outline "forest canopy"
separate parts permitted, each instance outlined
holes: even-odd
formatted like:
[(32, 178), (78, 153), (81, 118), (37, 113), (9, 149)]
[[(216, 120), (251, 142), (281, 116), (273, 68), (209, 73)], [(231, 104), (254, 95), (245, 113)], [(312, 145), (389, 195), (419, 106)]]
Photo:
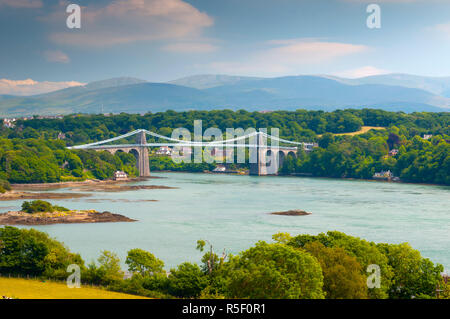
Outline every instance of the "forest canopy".
[[(223, 110), (178, 112), (170, 111), (140, 115), (136, 114), (96, 115), (75, 114), (56, 119), (46, 118), (18, 119), (13, 128), (0, 127), (0, 193), (8, 189), (8, 183), (40, 183), (79, 180), (90, 178), (104, 179), (111, 178), (115, 170), (123, 170), (130, 176), (136, 176), (135, 159), (133, 155), (120, 152), (115, 155), (105, 152), (66, 149), (65, 147), (104, 140), (141, 128), (156, 132), (169, 137), (174, 129), (183, 127), (193, 132), (194, 120), (202, 120), (203, 129), (215, 127), (226, 133), (226, 128), (268, 128), (279, 128), (281, 138), (301, 142), (317, 142), (320, 146), (310, 153), (299, 152), (297, 158), (287, 158), (279, 173), (286, 174), (302, 174), (342, 178), (371, 178), (375, 172), (390, 170), (404, 181), (450, 185), (450, 112), (435, 113), (427, 112), (413, 113), (393, 112), (371, 109), (349, 109), (330, 112), (301, 110), (293, 111), (256, 112)], [(213, 169), (214, 165), (205, 163), (197, 164), (176, 164), (165, 158), (150, 158), (151, 170), (171, 170), (200, 171)], [(371, 130), (361, 135), (336, 135), (340, 133), (358, 131), (363, 126), (380, 127), (385, 129)], [(398, 150), (397, 154), (390, 156), (390, 150)], [(427, 140), (423, 138), (425, 134), (433, 136)], [(149, 142), (157, 140), (149, 137)]]

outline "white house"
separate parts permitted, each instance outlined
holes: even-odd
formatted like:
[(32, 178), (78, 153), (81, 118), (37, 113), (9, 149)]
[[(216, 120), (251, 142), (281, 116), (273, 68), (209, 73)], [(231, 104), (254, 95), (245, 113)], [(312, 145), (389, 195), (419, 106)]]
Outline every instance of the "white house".
[(157, 155), (171, 155), (172, 153), (172, 149), (167, 146), (161, 146), (156, 152)]
[(116, 171), (114, 174), (114, 180), (124, 180), (128, 179), (128, 175), (125, 172), (121, 171)]

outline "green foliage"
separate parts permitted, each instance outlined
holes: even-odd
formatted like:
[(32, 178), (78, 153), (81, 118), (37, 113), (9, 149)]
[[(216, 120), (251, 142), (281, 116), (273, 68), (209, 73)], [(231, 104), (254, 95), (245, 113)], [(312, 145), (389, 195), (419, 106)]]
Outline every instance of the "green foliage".
[(6, 226), (0, 229), (0, 273), (5, 274), (13, 274), (43, 276), (49, 278), (55, 278), (62, 279), (67, 277), (66, 269), (68, 265), (73, 264), (79, 265), (81, 269), (84, 269), (84, 262), (78, 254), (73, 254), (61, 243), (52, 239), (46, 234), (32, 229), (28, 230), (15, 228), (15, 227)]
[(64, 207), (53, 205), (50, 203), (46, 201), (39, 200), (35, 200), (30, 202), (26, 201), (22, 203), (22, 211), (23, 211), (30, 214), (40, 212), (52, 212), (57, 211), (61, 212), (68, 211), (70, 210)]
[[(284, 174), (296, 173), (311, 174), (312, 176), (358, 178), (370, 179), (376, 171), (390, 170), (404, 181), (414, 182), (443, 184), (450, 185), (450, 137), (446, 135), (437, 135), (430, 141), (424, 140), (418, 136), (414, 136), (410, 139), (402, 139), (391, 131), (397, 131), (394, 127), (390, 131), (380, 132), (373, 132), (357, 136), (341, 136), (334, 141), (326, 133), (319, 142), (320, 147), (315, 149), (304, 157), (294, 160), (290, 159), (283, 162), (280, 172)], [(393, 157), (388, 156), (389, 145), (400, 147), (398, 156)]]
[[(111, 290), (156, 298), (321, 298), (407, 298), (428, 299), (435, 298), (436, 288), (441, 288), (440, 298), (450, 298), (450, 286), (442, 278), (440, 274), (444, 268), (440, 265), (435, 265), (407, 244), (377, 244), (336, 232), (330, 232), (313, 236), (304, 234), (292, 238), (289, 234), (281, 233), (272, 236), (279, 243), (273, 244), (259, 242), (253, 247), (228, 260), (220, 259), (212, 252), (216, 262), (212, 272), (200, 268), (197, 264), (182, 263), (167, 276), (162, 269), (163, 263), (150, 253), (140, 249), (133, 249), (128, 252), (127, 264), (134, 273), (130, 279), (124, 279), (118, 256), (108, 251), (103, 251), (98, 260), (98, 266), (93, 262), (86, 267), (80, 256), (72, 253), (61, 243), (50, 238), (44, 233), (31, 229), (29, 230), (7, 226), (0, 228), (0, 273), (40, 276), (44, 278), (66, 279), (68, 274), (66, 270), (68, 265), (75, 264), (80, 265), (83, 282), (102, 285)], [(381, 267), (381, 289), (367, 289), (365, 266), (372, 263), (377, 264)], [(211, 250), (203, 257), (202, 261), (211, 260)], [(198, 241), (198, 248), (202, 249), (206, 245), (206, 241)]]
[(124, 170), (131, 176), (136, 176), (137, 172), (134, 156), (130, 154), (123, 155), (119, 154), (113, 155), (107, 152), (85, 151), (82, 150), (74, 151), (66, 149), (64, 142), (56, 140), (30, 139), (18, 139), (20, 138), (6, 139), (0, 137), (0, 192), (2, 188), (6, 190), (8, 184), (1, 182), (3, 179), (13, 183), (46, 183), (75, 180), (83, 180), (91, 176), (98, 179), (102, 179), (111, 178), (115, 170)]
[(363, 274), (361, 265), (355, 257), (350, 256), (341, 248), (336, 248), (326, 247), (318, 241), (305, 244), (304, 248), (307, 252), (317, 258), (321, 266), (324, 278), (324, 285), (323, 289), (327, 299), (366, 299), (368, 294), (367, 287), (366, 278)]
[(340, 232), (332, 231), (326, 233), (328, 234), (321, 233), (316, 236), (306, 235), (300, 235), (292, 238), (288, 245), (299, 248), (303, 248), (308, 244), (314, 242), (319, 242), (326, 247), (336, 248), (335, 247), (341, 248), (349, 255), (355, 257), (362, 267), (362, 274), (367, 276), (366, 270), (369, 265), (374, 264), (378, 265), (380, 267), (382, 276), (381, 287), (377, 288), (369, 289), (369, 298), (387, 298), (390, 287), (393, 274), (391, 266), (388, 263), (388, 259), (384, 253), (378, 249), (376, 244), (359, 238), (350, 236)]
[(7, 191), (11, 190), (11, 188), (10, 183), (6, 180), (0, 178), (0, 193), (5, 193)]
[(211, 171), (215, 168), (214, 164), (204, 162), (200, 163), (175, 163), (171, 157), (160, 156), (150, 157), (150, 171), (177, 171), (196, 172)]
[(389, 292), (389, 298), (396, 298), (409, 299), (420, 295), (423, 297), (426, 295), (434, 298), (438, 284), (442, 281), (441, 273), (443, 269), (442, 265), (435, 265), (428, 259), (422, 257), (419, 251), (415, 250), (407, 243), (401, 244), (378, 244), (379, 249), (385, 253), (393, 270), (394, 276), (393, 276), (391, 288)]
[(227, 279), (226, 296), (232, 298), (262, 298), (285, 299), (308, 299), (323, 298), (324, 296), (322, 289), (323, 283), (323, 275), (319, 264), (316, 259), (306, 252), (281, 244), (268, 244), (264, 242), (258, 242), (255, 247), (249, 249), (232, 258), (225, 266)]
[(137, 273), (143, 276), (150, 275), (157, 273), (163, 273), (164, 262), (156, 257), (151, 253), (140, 249), (133, 249), (129, 251), (125, 262), (128, 266), (129, 271), (133, 273)]
[(171, 269), (170, 274), (168, 278), (168, 292), (172, 295), (177, 297), (188, 298), (194, 298), (199, 296), (202, 291), (206, 287), (208, 283), (206, 275), (202, 271), (198, 265), (186, 262), (179, 265), (177, 269)]
[[(0, 157), (0, 178), (14, 183), (53, 182), (85, 179), (89, 177), (100, 179), (110, 178), (115, 170), (123, 170), (130, 176), (136, 176), (137, 172), (133, 155), (120, 152), (113, 156), (106, 152), (84, 151), (73, 151), (65, 149), (65, 144), (72, 145), (94, 142), (117, 136), (142, 127), (169, 136), (174, 128), (184, 127), (193, 132), (193, 120), (202, 119), (204, 127), (216, 127), (225, 132), (227, 128), (269, 128), (280, 128), (281, 138), (297, 141), (319, 142), (320, 148), (297, 159), (287, 159), (281, 170), (282, 174), (299, 173), (317, 176), (359, 178), (371, 178), (375, 172), (389, 169), (402, 179), (411, 182), (434, 183), (450, 185), (450, 157), (449, 153), (450, 117), (448, 112), (436, 113), (418, 112), (409, 114), (371, 109), (349, 109), (330, 112), (301, 110), (293, 111), (279, 111), (267, 113), (225, 110), (215, 111), (161, 112), (142, 115), (133, 114), (103, 115), (68, 115), (61, 119), (45, 119), (19, 120), (15, 129), (0, 128)], [(168, 157), (150, 157), (151, 170), (167, 170), (200, 172), (214, 169), (214, 165), (206, 163), (188, 163), (176, 164)], [(384, 126), (388, 129), (355, 136), (334, 136), (329, 133), (355, 132), (363, 126)], [(399, 148), (399, 155), (386, 159), (387, 153), (391, 148)], [(433, 134), (431, 141), (425, 141), (420, 138), (423, 134)], [(55, 140), (60, 132), (66, 133), (65, 141)], [(157, 141), (150, 137), (149, 142)]]
[(99, 265), (97, 266), (93, 261), (89, 264), (87, 269), (85, 278), (87, 282), (108, 286), (108, 285), (112, 285), (122, 280), (123, 280), (124, 274), (122, 270), (121, 271), (120, 260), (116, 254), (109, 251), (102, 251), (101, 255), (97, 260)]
[[(166, 285), (167, 279), (165, 275), (162, 276), (158, 275), (142, 277), (138, 273), (131, 278), (120, 281), (116, 281), (110, 284), (108, 287), (109, 290), (125, 293), (143, 296), (151, 298), (166, 299), (174, 298), (163, 291), (167, 290)], [(156, 280), (160, 282), (160, 284), (155, 284)]]

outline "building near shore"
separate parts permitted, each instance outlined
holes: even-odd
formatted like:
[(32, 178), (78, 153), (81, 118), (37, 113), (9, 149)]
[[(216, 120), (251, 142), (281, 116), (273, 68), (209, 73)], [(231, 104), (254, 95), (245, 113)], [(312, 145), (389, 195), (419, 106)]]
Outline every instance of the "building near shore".
[(394, 176), (393, 173), (390, 170), (386, 171), (376, 172), (373, 176), (374, 179), (377, 179), (390, 180), (395, 177)]
[(217, 165), (217, 167), (212, 171), (215, 172), (224, 172), (226, 171), (226, 167), (222, 165)]
[(172, 149), (167, 146), (161, 146), (157, 151), (156, 149), (156, 154), (159, 155), (171, 155), (172, 153)]
[(117, 181), (118, 180), (124, 180), (128, 179), (128, 175), (125, 172), (121, 171), (116, 171), (114, 174), (113, 179)]

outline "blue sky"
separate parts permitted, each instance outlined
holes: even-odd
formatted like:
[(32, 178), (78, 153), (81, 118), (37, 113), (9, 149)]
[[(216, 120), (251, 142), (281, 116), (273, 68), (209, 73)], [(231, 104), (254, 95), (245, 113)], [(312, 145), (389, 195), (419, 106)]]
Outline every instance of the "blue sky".
[[(392, 72), (434, 76), (450, 76), (450, 0), (201, 0), (72, 0), (82, 7), (81, 19), (82, 27), (78, 30), (66, 28), (66, 8), (69, 2), (52, 0), (0, 0), (0, 94), (17, 93), (17, 87), (30, 87), (30, 92), (38, 88), (42, 91), (119, 76), (130, 76), (158, 82), (196, 74), (214, 73), (255, 76), (276, 76), (306, 74), (331, 74), (346, 77), (358, 77)], [(367, 13), (366, 8), (371, 2), (381, 6), (381, 29), (369, 29), (366, 25)]]

